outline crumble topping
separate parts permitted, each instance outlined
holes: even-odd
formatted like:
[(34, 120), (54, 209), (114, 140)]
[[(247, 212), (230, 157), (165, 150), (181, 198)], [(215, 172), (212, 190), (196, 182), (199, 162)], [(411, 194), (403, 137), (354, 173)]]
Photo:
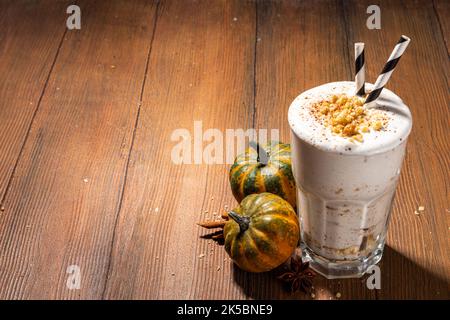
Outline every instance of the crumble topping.
[(364, 108), (364, 99), (357, 96), (348, 96), (343, 94), (341, 95), (333, 95), (329, 98), (313, 104), (311, 108), (311, 112), (315, 119), (326, 127), (330, 128), (332, 133), (353, 141), (363, 142), (363, 133), (368, 133), (370, 130), (379, 131), (387, 126), (388, 121), (388, 117), (378, 110)]

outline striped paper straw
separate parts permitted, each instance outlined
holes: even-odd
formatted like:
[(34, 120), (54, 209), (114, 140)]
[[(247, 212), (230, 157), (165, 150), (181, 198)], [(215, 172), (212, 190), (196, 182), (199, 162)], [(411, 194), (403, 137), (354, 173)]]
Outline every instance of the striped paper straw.
[(406, 49), (411, 39), (403, 35), (402, 35), (391, 54), (382, 71), (375, 83), (373, 89), (366, 99), (365, 103), (367, 107), (373, 106), (374, 104), (373, 102), (378, 98), (381, 92), (388, 81), (390, 77), (402, 55)]
[(364, 47), (364, 43), (358, 42), (360, 43), (355, 43), (355, 77), (356, 95), (359, 96), (364, 96), (365, 94), (365, 68)]

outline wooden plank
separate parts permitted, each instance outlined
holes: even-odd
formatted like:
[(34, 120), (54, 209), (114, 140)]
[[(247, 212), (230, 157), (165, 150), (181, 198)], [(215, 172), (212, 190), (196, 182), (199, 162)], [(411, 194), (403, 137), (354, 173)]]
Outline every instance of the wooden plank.
[[(236, 204), (229, 189), (227, 174), (229, 165), (176, 165), (170, 154), (177, 142), (170, 140), (174, 130), (186, 127), (193, 140), (194, 120), (202, 121), (203, 129), (218, 128), (223, 134), (226, 128), (279, 128), (282, 140), (288, 140), (287, 109), (296, 94), (317, 84), (340, 79), (352, 79), (353, 41), (366, 41), (367, 77), (374, 81), (400, 34), (406, 32), (414, 40), (387, 86), (402, 97), (413, 111), (414, 126), (394, 208), (385, 256), (382, 261), (382, 290), (368, 291), (363, 280), (316, 281), (316, 298), (330, 299), (339, 291), (343, 298), (449, 298), (448, 189), (449, 174), (448, 109), (448, 53), (443, 38), (448, 33), (442, 13), (449, 10), (446, 2), (381, 2), (382, 30), (365, 29), (366, 9), (370, 2), (319, 1), (314, 3), (287, 1), (244, 2), (240, 1), (198, 2), (164, 1), (158, 6), (137, 1), (82, 2), (82, 31), (68, 31), (51, 73), (51, 68), (64, 29), (65, 5), (49, 6), (47, 2), (1, 2), (0, 10), (0, 36), (0, 72), (10, 82), (0, 81), (0, 119), (8, 126), (0, 126), (0, 195), (4, 194), (27, 133), (28, 137), (4, 203), (5, 211), (0, 212), (0, 298), (87, 298), (246, 299), (309, 298), (302, 294), (290, 295), (283, 291), (274, 273), (256, 275), (243, 272), (232, 265), (222, 247), (198, 237), (206, 233), (194, 224)], [(68, 290), (66, 270), (69, 265), (81, 266), (81, 290)], [(418, 205), (425, 205), (425, 213), (417, 217), (414, 212)], [(142, 106), (139, 113), (141, 88), (146, 82)], [(43, 97), (30, 130), (29, 126), (43, 92)], [(36, 12), (55, 19), (38, 19)], [(158, 15), (154, 40), (152, 44), (156, 11)], [(60, 38), (47, 36), (58, 29)]]
[[(345, 11), (350, 28), (348, 45), (350, 50), (356, 40), (366, 42), (366, 63), (367, 79), (373, 82), (382, 68), (398, 38), (404, 33), (411, 37), (412, 41), (387, 86), (401, 97), (410, 108), (413, 115), (413, 128), (408, 144), (406, 157), (395, 201), (388, 235), (386, 251), (381, 264), (382, 280), (382, 289), (376, 292), (379, 298), (408, 299), (449, 299), (448, 285), (450, 281), (449, 268), (450, 270), (448, 232), (449, 220), (448, 213), (450, 146), (447, 138), (450, 134), (449, 125), (447, 73), (448, 69), (448, 58), (432, 3), (428, 1), (383, 1), (380, 5), (382, 17), (381, 30), (369, 30), (363, 26), (367, 17), (364, 13), (370, 1), (353, 1), (345, 4)], [(420, 206), (425, 206), (425, 213), (418, 216), (413, 213)]]
[[(352, 59), (349, 55), (351, 51), (346, 46), (347, 40), (345, 21), (340, 1), (315, 1), (293, 2), (265, 1), (258, 4), (258, 31), (256, 77), (256, 128), (279, 128), (281, 141), (290, 141), (287, 113), (290, 104), (298, 94), (308, 89), (327, 82), (352, 79)], [(343, 299), (358, 298), (375, 298), (374, 293), (367, 289), (364, 281), (359, 279), (347, 280), (332, 280), (328, 281), (321, 276), (317, 276), (315, 282), (315, 299), (335, 299), (336, 294), (340, 292)], [(272, 292), (277, 292), (276, 296), (284, 298), (292, 297), (280, 290), (278, 286), (270, 284), (270, 278), (261, 275), (253, 277), (251, 284), (252, 291), (261, 293), (258, 297), (271, 298)], [(309, 298), (300, 293), (294, 298)]]
[[(433, 7), (436, 15), (438, 19), (440, 30), (438, 31), (444, 39), (446, 46), (447, 50), (447, 54), (450, 54), (450, 22), (447, 20), (450, 15), (450, 2), (445, 0), (433, 0)], [(436, 35), (438, 39), (440, 35)], [(447, 72), (447, 80), (448, 78), (448, 70)]]
[(66, 17), (65, 12), (68, 5), (66, 1), (53, 2), (49, 1), (34, 2), (26, 1), (0, 1), (0, 8), (0, 122), (0, 203), (3, 198), (24, 143), (33, 117), (37, 108), (58, 49), (66, 29), (65, 22)]
[[(225, 204), (232, 206), (236, 205), (230, 192), (227, 173), (229, 165), (188, 164), (178, 165), (171, 160), (171, 150), (179, 142), (170, 140), (175, 129), (187, 128), (186, 137), (193, 134), (194, 121), (202, 121), (203, 129), (215, 128), (224, 133), (226, 128), (248, 128), (252, 126), (255, 17), (254, 3), (235, 0), (231, 1), (193, 1), (187, 4), (179, 1), (165, 1), (161, 3), (142, 106), (126, 187), (115, 238), (108, 284), (105, 298), (192, 299), (245, 298), (247, 277), (233, 267), (222, 247), (198, 237), (206, 232), (195, 225), (197, 221), (214, 217), (213, 213), (220, 213)], [(190, 147), (194, 143), (188, 139)]]
[[(137, 1), (83, 1), (79, 4), (82, 12), (82, 30), (67, 32), (67, 36), (62, 46), (21, 158), (9, 192), (4, 203), (5, 209), (0, 216), (0, 298), (101, 298), (104, 289), (115, 224), (125, 177), (125, 171), (138, 109), (153, 28), (155, 4)], [(69, 290), (65, 283), (69, 276), (66, 272), (69, 265), (78, 265), (81, 270), (81, 286), (79, 290)]]

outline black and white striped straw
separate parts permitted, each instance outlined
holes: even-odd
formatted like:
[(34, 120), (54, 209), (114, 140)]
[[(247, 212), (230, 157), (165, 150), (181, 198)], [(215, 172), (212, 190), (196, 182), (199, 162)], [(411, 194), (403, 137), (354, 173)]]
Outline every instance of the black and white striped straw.
[(355, 43), (355, 79), (356, 95), (361, 97), (365, 95), (365, 68), (364, 47), (364, 43), (358, 42), (360, 43)]
[(373, 102), (378, 98), (381, 92), (388, 81), (390, 77), (402, 55), (406, 49), (411, 39), (405, 36), (403, 34), (400, 39), (396, 45), (384, 67), (381, 73), (378, 77), (373, 87), (373, 89), (366, 99), (365, 104), (367, 107), (374, 106)]

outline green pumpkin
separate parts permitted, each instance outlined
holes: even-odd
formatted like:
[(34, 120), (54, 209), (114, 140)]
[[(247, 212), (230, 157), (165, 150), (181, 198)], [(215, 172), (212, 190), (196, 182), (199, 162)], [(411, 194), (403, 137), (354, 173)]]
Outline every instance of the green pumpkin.
[(291, 205), (286, 201), (278, 196), (270, 193), (261, 193), (247, 196), (238, 207), (228, 213), (229, 219), (224, 227), (225, 249), (234, 262), (243, 270), (251, 272), (263, 272), (271, 270), (277, 267), (286, 261), (292, 254), (296, 248), (300, 237), (300, 228), (297, 216)]
[(240, 202), (248, 195), (256, 193), (269, 192), (278, 195), (290, 203), (296, 209), (296, 192), (295, 183), (291, 167), (291, 145), (273, 141), (261, 146), (253, 142), (250, 143), (250, 147), (242, 154), (237, 156), (234, 163), (229, 172), (229, 176), (232, 192), (237, 201)]

